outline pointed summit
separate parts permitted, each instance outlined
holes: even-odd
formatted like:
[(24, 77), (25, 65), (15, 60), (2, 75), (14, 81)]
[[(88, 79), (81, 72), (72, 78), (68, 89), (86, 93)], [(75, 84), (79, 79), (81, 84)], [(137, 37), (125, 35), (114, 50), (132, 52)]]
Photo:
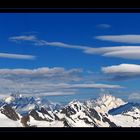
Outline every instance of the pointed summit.
[(16, 99), (12, 96), (7, 96), (9, 97), (6, 97), (3, 99), (5, 103), (9, 104), (15, 100)]
[(97, 111), (102, 112), (107, 112), (111, 109), (118, 107), (121, 105), (127, 104), (126, 103), (126, 102), (119, 98), (117, 98), (109, 94), (105, 94), (101, 96), (95, 101), (95, 107)]

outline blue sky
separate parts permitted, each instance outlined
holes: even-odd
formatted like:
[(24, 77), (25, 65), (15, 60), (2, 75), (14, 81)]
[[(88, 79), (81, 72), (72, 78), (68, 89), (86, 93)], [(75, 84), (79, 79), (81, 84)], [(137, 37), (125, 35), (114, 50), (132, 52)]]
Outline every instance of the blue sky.
[(1, 21), (0, 24), (0, 81), (2, 84), (0, 88), (1, 95), (6, 95), (12, 92), (20, 92), (27, 95), (34, 94), (32, 95), (48, 96), (48, 98), (59, 100), (64, 100), (77, 98), (78, 99), (94, 98), (101, 94), (109, 91), (116, 96), (126, 99), (133, 99), (140, 100), (140, 86), (139, 88), (140, 76), (140, 31), (139, 27), (140, 23), (140, 14), (136, 13), (8, 13), (1, 13), (0, 16)]

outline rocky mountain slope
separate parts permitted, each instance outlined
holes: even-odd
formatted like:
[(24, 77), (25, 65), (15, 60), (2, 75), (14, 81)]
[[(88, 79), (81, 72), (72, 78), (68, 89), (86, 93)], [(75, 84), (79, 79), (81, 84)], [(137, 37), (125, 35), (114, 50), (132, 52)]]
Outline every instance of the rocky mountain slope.
[(0, 101), (0, 127), (139, 127), (140, 125), (140, 104), (129, 103), (122, 100), (111, 95), (104, 95), (95, 100), (88, 100), (83, 102), (76, 100), (74, 100), (69, 103), (65, 105), (58, 104), (50, 102), (50, 101), (39, 98), (29, 97), (24, 97), (20, 95), (15, 95), (13, 94)]

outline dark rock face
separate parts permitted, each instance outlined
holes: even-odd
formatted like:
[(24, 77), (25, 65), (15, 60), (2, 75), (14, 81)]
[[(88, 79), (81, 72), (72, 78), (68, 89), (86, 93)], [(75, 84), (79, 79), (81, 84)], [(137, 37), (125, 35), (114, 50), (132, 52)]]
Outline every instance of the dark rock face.
[(49, 117), (53, 119), (53, 117), (49, 114), (47, 110), (45, 110), (42, 106), (40, 112), (43, 114), (47, 114)]
[(68, 107), (63, 108), (61, 112), (62, 113), (67, 115), (65, 116), (69, 116), (68, 117), (71, 115), (77, 114), (76, 113), (76, 111), (72, 108), (70, 106), (66, 106)]
[(99, 115), (95, 109), (90, 108), (89, 110), (90, 114), (90, 116), (91, 116), (95, 118), (100, 121), (101, 119)]
[(71, 127), (68, 123), (66, 119), (63, 119), (64, 128), (65, 127)]
[[(53, 117), (47, 112), (48, 111), (43, 108), (37, 112), (35, 109), (30, 112), (29, 115), (30, 115), (36, 120), (43, 121), (41, 120), (49, 121), (49, 122), (53, 121), (53, 119)], [(52, 118), (52, 119), (46, 118), (44, 115), (45, 115), (45, 114), (49, 116), (51, 118)], [(39, 112), (38, 114), (39, 111), (44, 117), (39, 116)]]
[(26, 123), (31, 120), (30, 119), (29, 115), (28, 114), (27, 116), (23, 116), (21, 119), (21, 122), (24, 127), (28, 127), (30, 126)]
[(117, 125), (109, 120), (107, 117), (103, 117), (103, 119), (102, 119), (104, 122), (108, 122), (111, 128), (112, 127), (117, 127)]
[(20, 119), (18, 115), (13, 108), (8, 105), (5, 105), (5, 107), (4, 105), (2, 109), (0, 109), (1, 113), (5, 115), (10, 119), (16, 121)]
[(37, 110), (33, 110), (28, 114), (30, 115), (36, 120), (45, 120), (41, 117), (40, 117), (36, 111)]
[(54, 113), (55, 120), (60, 121), (60, 118), (55, 114)]
[(80, 118), (80, 116), (77, 117), (81, 120), (82, 120), (87, 124), (93, 125), (95, 127), (97, 126), (92, 122), (91, 122), (86, 118)]
[(74, 104), (75, 107), (78, 112), (80, 108), (81, 111), (81, 105), (79, 109), (77, 105), (78, 104)]
[[(79, 126), (77, 127), (83, 126), (82, 124), (84, 123), (84, 126), (91, 127), (100, 127), (107, 123), (109, 124), (109, 127), (119, 127), (113, 122), (112, 118), (110, 121), (108, 114), (106, 113), (102, 113), (95, 110), (97, 109), (93, 107), (95, 106), (88, 106), (87, 104), (83, 104), (83, 102), (75, 101), (71, 102), (68, 104), (62, 107), (58, 110), (54, 110), (50, 108), (45, 107), (41, 105), (37, 107), (30, 111), (28, 110), (24, 112), (25, 103), (34, 103), (35, 105), (35, 101), (33, 98), (27, 99), (18, 98), (18, 100), (16, 103), (15, 101), (11, 104), (3, 103), (5, 104), (0, 104), (1, 105), (0, 112), (1, 113), (8, 117), (10, 119), (15, 121), (19, 120), (23, 127), (37, 127), (36, 125), (32, 125), (32, 118), (31, 120), (29, 119), (33, 117), (35, 120), (40, 121), (47, 121), (49, 125), (54, 127), (55, 124), (57, 125), (58, 120), (62, 125), (62, 122), (64, 127), (72, 127)], [(128, 110), (134, 111), (130, 108), (132, 108), (132, 104), (127, 104), (111, 110), (109, 113), (111, 112), (112, 113), (124, 110)], [(135, 120), (140, 119), (140, 117), (138, 117), (132, 116), (133, 120)], [(134, 105), (138, 108), (140, 105)], [(124, 113), (123, 115), (129, 115)], [(18, 116), (19, 113), (21, 117)], [(20, 109), (22, 110), (20, 113)], [(54, 123), (51, 122), (55, 121), (54, 122)], [(82, 122), (81, 123), (81, 124), (78, 123)], [(18, 110), (17, 108), (18, 106)]]
[(31, 125), (27, 123), (30, 122), (30, 118), (29, 115), (27, 115), (22, 117), (20, 123), (21, 121), (21, 124), (25, 127), (38, 127), (35, 125)]

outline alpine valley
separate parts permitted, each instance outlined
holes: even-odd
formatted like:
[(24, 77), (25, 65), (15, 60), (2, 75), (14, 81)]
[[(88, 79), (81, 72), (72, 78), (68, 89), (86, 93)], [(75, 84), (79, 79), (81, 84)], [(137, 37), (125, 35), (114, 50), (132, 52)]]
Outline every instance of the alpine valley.
[(54, 103), (42, 98), (28, 97), (27, 97), (20, 95), (15, 94), (11, 94), (11, 95), (5, 98), (0, 100), (0, 127), (140, 127), (140, 104), (136, 103), (126, 102), (121, 99), (108, 94), (101, 95), (98, 99), (94, 99), (83, 101), (74, 100), (67, 104), (55, 103)]

